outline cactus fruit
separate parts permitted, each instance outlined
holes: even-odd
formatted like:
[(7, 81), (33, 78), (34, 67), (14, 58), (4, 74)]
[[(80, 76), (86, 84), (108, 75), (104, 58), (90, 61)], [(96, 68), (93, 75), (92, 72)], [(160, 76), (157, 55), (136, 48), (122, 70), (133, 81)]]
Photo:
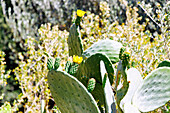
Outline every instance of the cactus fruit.
[(88, 82), (87, 90), (90, 92), (92, 92), (93, 91), (95, 87), (96, 81), (94, 78), (90, 78)]
[[(88, 82), (85, 78), (94, 78), (96, 81), (95, 89), (91, 92), (95, 99), (98, 100), (99, 100), (98, 105), (100, 106), (105, 105), (104, 89), (103, 89), (102, 85), (102, 81), (100, 69), (100, 62), (101, 60), (104, 61), (105, 66), (107, 71), (109, 80), (110, 80), (111, 84), (113, 83), (113, 78), (114, 72), (111, 61), (110, 60), (105, 54), (101, 53), (97, 53), (95, 54), (94, 54), (87, 59), (86, 58), (85, 62), (81, 63), (79, 66), (77, 73), (75, 75), (76, 78), (78, 78), (78, 80), (82, 82), (86, 87), (88, 83)], [(87, 77), (84, 77), (85, 76)]]
[(112, 62), (113, 63), (115, 63), (119, 61), (119, 55), (120, 49), (122, 46), (122, 44), (113, 40), (109, 39), (104, 39), (106, 40), (102, 40), (95, 43), (90, 47), (84, 51), (83, 56), (85, 56), (87, 58), (96, 53), (103, 53), (107, 55)]
[(69, 34), (68, 40), (67, 41), (68, 45), (69, 49), (68, 47), (69, 52), (69, 56), (78, 55), (80, 56), (83, 52), (83, 48), (80, 37), (81, 37), (79, 29), (79, 26), (78, 28), (74, 22), (70, 29)]
[(126, 67), (129, 66), (130, 58), (130, 53), (126, 52), (125, 51), (122, 57), (122, 65)]
[(54, 68), (54, 64), (55, 60), (53, 57), (49, 57), (47, 61), (47, 68), (50, 70)]
[(77, 72), (79, 65), (80, 64), (74, 63), (73, 62), (73, 66), (72, 64), (68, 73), (72, 75), (73, 75)]
[(158, 66), (159, 67), (170, 67), (170, 61), (168, 60), (164, 60), (166, 61), (162, 61)]
[(125, 49), (127, 48), (123, 47), (120, 49), (119, 58), (121, 61), (122, 59), (123, 53), (127, 50)]
[(68, 74), (71, 67), (72, 63), (71, 61), (67, 61), (65, 66), (65, 70)]
[(57, 70), (59, 68), (61, 59), (58, 57), (55, 59), (54, 68), (55, 69)]
[(60, 109), (61, 113), (100, 113), (99, 109), (96, 102), (92, 96), (81, 82), (80, 82), (74, 77), (65, 72), (52, 70), (48, 73), (47, 77), (50, 89), (51, 92), (57, 106)]
[(133, 105), (137, 107), (141, 112), (148, 112), (158, 108), (162, 106), (167, 102), (170, 100), (170, 67), (160, 67), (153, 71), (148, 75), (146, 77), (142, 83), (138, 88), (135, 93), (132, 100)]

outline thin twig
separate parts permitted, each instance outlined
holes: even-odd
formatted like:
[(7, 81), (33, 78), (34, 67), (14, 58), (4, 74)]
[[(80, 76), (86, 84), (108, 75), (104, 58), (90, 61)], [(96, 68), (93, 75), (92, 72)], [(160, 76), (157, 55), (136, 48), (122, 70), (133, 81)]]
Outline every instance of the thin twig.
[(143, 7), (139, 4), (137, 5), (144, 11), (151, 21), (161, 29), (161, 26), (153, 19)]

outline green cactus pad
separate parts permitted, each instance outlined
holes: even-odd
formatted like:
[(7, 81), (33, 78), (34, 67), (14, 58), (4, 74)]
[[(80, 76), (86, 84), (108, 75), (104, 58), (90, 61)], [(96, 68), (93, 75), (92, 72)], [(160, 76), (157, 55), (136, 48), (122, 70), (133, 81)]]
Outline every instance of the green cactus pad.
[(164, 60), (166, 61), (162, 61), (158, 66), (159, 67), (170, 67), (170, 61), (168, 60)]
[(112, 87), (107, 76), (108, 76), (105, 66), (104, 62), (102, 61), (100, 61), (100, 67), (102, 79), (103, 82), (105, 82), (104, 91), (106, 103), (106, 109), (107, 113), (117, 113), (116, 104), (114, 103), (116, 103), (114, 98), (114, 94), (112, 90)]
[(87, 90), (90, 92), (92, 92), (93, 91), (95, 87), (96, 81), (94, 78), (90, 78), (88, 82)]
[(112, 65), (112, 64), (108, 57), (105, 54), (101, 53), (97, 53), (95, 54), (94, 54), (88, 58), (88, 59), (84, 61), (86, 62), (81, 63), (77, 72), (75, 75), (76, 78), (78, 78), (78, 80), (82, 82), (86, 87), (88, 83), (88, 80), (85, 78), (94, 78), (96, 80), (96, 84), (94, 90), (91, 92), (94, 97), (98, 101), (99, 106), (105, 105), (104, 89), (103, 89), (102, 85), (102, 81), (100, 69), (100, 62), (101, 60), (104, 61), (104, 62), (108, 75), (107, 79), (108, 78), (109, 78), (111, 85), (113, 82), (114, 71)]
[(119, 53), (122, 46), (122, 44), (113, 40), (109, 39), (104, 39), (106, 40), (102, 40), (95, 43), (90, 47), (84, 51), (83, 55), (88, 58), (89, 57), (94, 54), (97, 53), (105, 53), (109, 58), (112, 62), (113, 63), (115, 63), (119, 61)]
[(55, 59), (54, 68), (55, 69), (57, 70), (59, 68), (61, 59), (58, 57)]
[(55, 60), (53, 57), (49, 57), (47, 63), (47, 68), (50, 70), (54, 68), (54, 64)]
[(70, 29), (69, 34), (68, 41), (67, 41), (69, 49), (69, 56), (78, 55), (80, 56), (83, 52), (83, 48), (80, 37), (82, 36), (80, 36), (79, 27), (76, 27), (76, 25), (74, 22)]
[(100, 113), (99, 109), (96, 102), (93, 97), (88, 91), (82, 83), (80, 82), (74, 77), (65, 72), (60, 71), (50, 70), (47, 76), (48, 82), (50, 89), (52, 95), (54, 99), (57, 106), (60, 109), (61, 113)]
[(129, 87), (127, 92), (123, 99), (121, 100), (120, 105), (121, 108), (124, 109), (123, 106), (126, 104), (131, 104), (131, 101), (134, 94), (138, 87), (143, 81), (143, 79), (139, 71), (135, 68), (130, 68), (127, 72), (127, 80), (129, 83)]
[(167, 102), (170, 100), (170, 67), (160, 67), (153, 71), (145, 78), (143, 82), (138, 88), (133, 97), (132, 101), (133, 105), (137, 107), (141, 112), (148, 112), (156, 109), (162, 106)]

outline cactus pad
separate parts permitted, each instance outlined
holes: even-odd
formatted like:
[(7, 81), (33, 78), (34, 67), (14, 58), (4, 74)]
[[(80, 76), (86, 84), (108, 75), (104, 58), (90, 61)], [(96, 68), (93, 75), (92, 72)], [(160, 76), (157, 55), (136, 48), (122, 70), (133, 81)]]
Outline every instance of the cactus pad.
[(102, 40), (95, 43), (90, 47), (84, 51), (83, 55), (88, 58), (89, 57), (94, 54), (97, 53), (105, 53), (109, 58), (112, 62), (113, 63), (115, 63), (119, 61), (119, 53), (122, 46), (122, 44), (113, 40), (109, 39), (104, 39), (106, 40)]
[(81, 82), (80, 82), (74, 77), (65, 72), (52, 70), (48, 73), (47, 77), (50, 89), (51, 92), (56, 104), (59, 108), (61, 112), (62, 113), (100, 113), (99, 109), (98, 108), (97, 104), (92, 96)]
[(106, 109), (107, 113), (117, 113), (117, 111), (114, 97), (114, 93), (113, 93), (111, 85), (107, 76), (108, 75), (106, 70), (105, 65), (103, 61), (100, 61), (100, 67), (102, 79), (103, 82), (105, 82), (104, 91), (106, 103)]
[(54, 68), (54, 64), (55, 60), (53, 57), (49, 57), (47, 63), (47, 68), (50, 70)]
[(137, 107), (141, 112), (148, 112), (158, 108), (162, 106), (167, 102), (170, 100), (170, 67), (160, 67), (153, 71), (145, 78), (143, 82), (138, 88), (133, 97), (132, 101), (133, 105)]
[(77, 55), (81, 55), (83, 52), (83, 48), (80, 37), (82, 36), (80, 36), (79, 27), (78, 28), (74, 22), (70, 29), (69, 34), (68, 41), (67, 41), (69, 49), (69, 56)]
[(170, 67), (170, 61), (168, 60), (164, 60), (166, 61), (162, 61), (158, 66), (159, 67)]
[(87, 81), (86, 78), (94, 78), (96, 80), (96, 84), (94, 90), (91, 92), (95, 99), (100, 101), (98, 103), (99, 105), (100, 106), (105, 105), (104, 88), (102, 86), (102, 82), (103, 82), (101, 77), (100, 62), (101, 60), (104, 61), (105, 66), (107, 71), (109, 80), (110, 80), (111, 84), (113, 83), (113, 78), (114, 72), (111, 61), (109, 59), (105, 54), (99, 53), (97, 53), (93, 55), (88, 58), (88, 59), (81, 63), (77, 72), (75, 75), (76, 78), (78, 78), (78, 80), (82, 82), (86, 87), (88, 83), (88, 79)]
[(129, 87), (127, 92), (123, 99), (122, 99), (120, 103), (120, 107), (123, 109), (124, 104), (131, 104), (131, 101), (134, 94), (138, 87), (143, 81), (143, 79), (139, 71), (135, 68), (130, 68), (127, 72), (127, 80), (129, 83)]

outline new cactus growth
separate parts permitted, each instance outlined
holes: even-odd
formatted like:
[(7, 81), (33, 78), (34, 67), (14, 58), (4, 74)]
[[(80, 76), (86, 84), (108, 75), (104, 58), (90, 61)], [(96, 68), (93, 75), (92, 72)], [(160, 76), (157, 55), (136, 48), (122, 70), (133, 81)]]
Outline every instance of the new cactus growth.
[(53, 57), (49, 57), (47, 61), (47, 68), (50, 70), (54, 68), (54, 64), (55, 60)]
[(59, 68), (61, 59), (58, 57), (55, 59), (54, 68), (55, 69), (57, 70)]
[(67, 61), (65, 67), (65, 72), (69, 73), (70, 67), (71, 69), (72, 62), (71, 61)]
[[(65, 71), (70, 74), (73, 75), (77, 72), (79, 65), (78, 63), (81, 63), (82, 61), (82, 59), (81, 58), (77, 56), (75, 58), (75, 55), (73, 55), (73, 60), (72, 58), (73, 62), (69, 60), (67, 62), (65, 66)], [(80, 61), (81, 59), (81, 62)]]
[(100, 113), (99, 109), (96, 102), (93, 97), (88, 91), (82, 83), (80, 82), (74, 77), (65, 72), (60, 71), (50, 70), (47, 77), (49, 85), (52, 95), (53, 96), (56, 103), (62, 113)]
[(79, 65), (80, 64), (74, 63), (73, 62), (73, 66), (72, 64), (68, 73), (72, 75), (73, 75), (77, 72)]
[(95, 87), (96, 81), (94, 78), (90, 78), (88, 82), (87, 90), (90, 92), (92, 92), (93, 91)]

